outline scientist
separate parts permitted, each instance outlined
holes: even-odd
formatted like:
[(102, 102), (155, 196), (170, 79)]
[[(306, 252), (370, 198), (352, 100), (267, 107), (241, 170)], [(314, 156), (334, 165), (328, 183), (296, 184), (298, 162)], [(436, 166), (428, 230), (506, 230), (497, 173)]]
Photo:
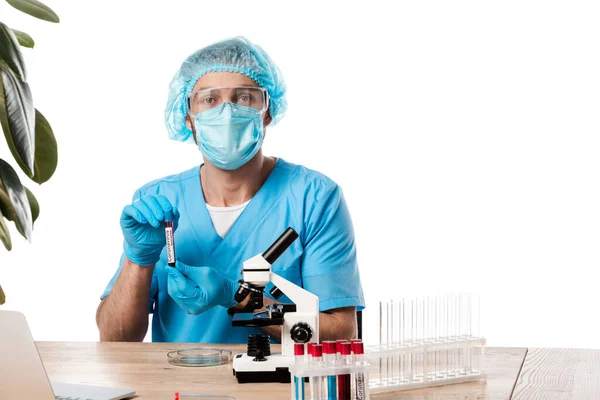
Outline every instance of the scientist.
[[(165, 117), (170, 139), (197, 144), (205, 163), (184, 172), (153, 181), (135, 191), (132, 203), (124, 208), (120, 220), (124, 241), (124, 250), (119, 267), (102, 295), (96, 318), (101, 341), (143, 341), (149, 325), (148, 314), (152, 313), (152, 340), (158, 342), (245, 343), (249, 334), (262, 332), (257, 328), (233, 327), (226, 308), (236, 305), (234, 299), (243, 261), (263, 252), (288, 226), (299, 232), (299, 239), (271, 266), (274, 272), (318, 296), (320, 307), (320, 336), (321, 340), (351, 338), (356, 336), (356, 310), (365, 307), (357, 263), (353, 228), (349, 212), (340, 187), (322, 174), (277, 158), (265, 156), (261, 149), (267, 127), (278, 122), (286, 110), (285, 85), (279, 70), (262, 48), (241, 37), (213, 44), (187, 57), (171, 82)], [(164, 219), (174, 219), (176, 267), (169, 267), (166, 260)], [(263, 328), (279, 341), (282, 331), (280, 326)], [(265, 298), (265, 304), (273, 303), (271, 299)]]

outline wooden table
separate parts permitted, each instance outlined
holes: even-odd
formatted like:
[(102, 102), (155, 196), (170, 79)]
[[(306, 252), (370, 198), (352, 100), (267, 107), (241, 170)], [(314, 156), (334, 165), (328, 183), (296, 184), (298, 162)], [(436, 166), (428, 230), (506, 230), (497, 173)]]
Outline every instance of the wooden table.
[[(238, 384), (232, 374), (231, 365), (203, 368), (178, 367), (170, 365), (167, 361), (166, 353), (171, 350), (190, 348), (198, 345), (162, 343), (93, 343), (71, 342), (38, 342), (37, 345), (49, 376), (51, 380), (66, 382), (130, 388), (136, 390), (140, 400), (172, 400), (176, 391), (183, 393), (228, 394), (239, 400), (252, 399), (268, 400), (273, 399), (284, 400), (290, 398), (289, 385), (276, 383), (260, 384)], [(487, 381), (476, 382), (373, 396), (374, 399), (487, 399), (560, 399), (600, 398), (600, 351), (541, 349), (528, 350), (523, 348), (486, 348), (486, 363)], [(244, 345), (221, 345), (212, 347), (228, 348), (236, 353), (245, 351)], [(276, 352), (277, 346), (272, 346)]]
[(600, 399), (600, 350), (572, 349), (530, 349), (527, 354), (513, 394), (513, 399)]

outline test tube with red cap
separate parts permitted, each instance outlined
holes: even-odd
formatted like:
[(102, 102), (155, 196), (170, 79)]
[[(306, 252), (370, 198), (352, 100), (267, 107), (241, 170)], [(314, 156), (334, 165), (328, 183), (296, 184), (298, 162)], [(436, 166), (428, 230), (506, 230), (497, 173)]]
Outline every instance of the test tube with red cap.
[[(311, 389), (311, 398), (318, 400), (322, 400), (325, 399), (325, 388), (324, 381), (323, 377), (316, 376), (312, 378), (314, 381), (313, 387)], [(314, 344), (312, 347), (312, 366), (317, 367), (323, 367), (324, 365), (322, 355), (322, 344)]]
[(347, 340), (343, 339), (338, 339), (340, 340), (336, 340), (336, 351), (338, 363), (341, 359), (341, 355), (340, 351), (341, 347), (341, 344), (347, 342)]
[[(368, 386), (365, 382), (365, 377), (363, 372), (357, 372), (354, 379), (355, 383), (354, 385), (355, 389), (355, 400), (365, 400), (367, 397)], [(364, 345), (361, 341), (352, 342), (352, 352), (354, 355), (354, 364), (359, 365), (364, 365)]]
[[(313, 353), (313, 346), (317, 343), (307, 343), (306, 348), (307, 346), (307, 353), (305, 359), (306, 360), (308, 365), (311, 366), (313, 365), (312, 355)], [(314, 393), (314, 378), (309, 378), (309, 388), (311, 396), (311, 400), (315, 400)]]
[(317, 343), (312, 343), (312, 342), (306, 344), (306, 349), (305, 360), (307, 364), (309, 364), (311, 363), (312, 351), (312, 347)]
[[(338, 377), (338, 400), (350, 400), (351, 392), (351, 378), (350, 374), (339, 374)], [(347, 342), (340, 343), (340, 365), (351, 365), (351, 343)]]
[(165, 227), (166, 249), (167, 260), (167, 264), (172, 267), (175, 267), (176, 262), (175, 255), (174, 231), (173, 220), (173, 214), (170, 210), (169, 212), (165, 212), (165, 221), (164, 219)]
[[(295, 397), (296, 400), (305, 400), (304, 379), (305, 378), (296, 376), (295, 378), (294, 376)], [(294, 343), (294, 356), (296, 365), (301, 365), (305, 363), (304, 356), (304, 343)]]
[[(356, 386), (355, 382), (354, 375), (352, 375), (351, 380), (351, 397), (352, 399), (356, 399)], [(351, 346), (351, 350), (353, 355), (351, 360), (353, 364), (354, 362), (354, 349), (355, 343), (362, 343), (362, 339), (352, 339), (350, 340)]]
[[(328, 367), (334, 367), (337, 363), (336, 345), (336, 341), (322, 341), (323, 348), (325, 365)], [(329, 375), (327, 378), (327, 394), (328, 392), (327, 400), (337, 400), (337, 380), (335, 375)]]

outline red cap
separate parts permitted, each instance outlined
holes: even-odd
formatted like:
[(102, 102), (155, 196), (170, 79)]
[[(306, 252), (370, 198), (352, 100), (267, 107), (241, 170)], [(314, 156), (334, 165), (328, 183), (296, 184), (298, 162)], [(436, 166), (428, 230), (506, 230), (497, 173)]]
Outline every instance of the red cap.
[(336, 340), (337, 346), (337, 352), (340, 352), (341, 346), (342, 343), (346, 343), (348, 341), (346, 340), (342, 339), (340, 340)]
[(312, 342), (307, 344), (307, 354), (312, 356), (313, 352), (313, 348), (316, 343), (312, 343)]
[(294, 343), (294, 355), (297, 356), (303, 356), (304, 354), (304, 344), (302, 343)]
[(350, 355), (351, 353), (351, 343), (345, 342), (343, 343), (341, 343), (340, 352), (343, 355)]
[(336, 342), (334, 341), (324, 341), (322, 342), (323, 352), (326, 354), (336, 354)]
[(351, 339), (350, 342), (353, 343), (358, 342), (362, 342), (362, 340), (360, 339)]
[(179, 400), (180, 398), (180, 396), (178, 392), (177, 393), (176, 391), (174, 400)]
[(312, 348), (312, 356), (315, 357), (322, 357), (322, 345), (320, 344), (314, 344)]
[(360, 342), (353, 342), (352, 345), (352, 352), (359, 355), (364, 354), (364, 345), (363, 343), (359, 341)]

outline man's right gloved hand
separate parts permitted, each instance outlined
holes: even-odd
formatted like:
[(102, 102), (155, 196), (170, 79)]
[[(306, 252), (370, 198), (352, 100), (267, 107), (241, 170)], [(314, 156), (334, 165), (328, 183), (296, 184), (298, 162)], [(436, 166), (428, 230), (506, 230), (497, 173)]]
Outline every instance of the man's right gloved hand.
[(215, 306), (220, 305), (224, 307), (233, 307), (236, 303), (234, 298), (238, 288), (237, 282), (228, 278), (216, 269), (210, 267), (200, 266), (189, 266), (177, 260), (175, 267), (167, 267), (168, 278), (167, 283), (168, 293), (177, 304), (188, 313), (193, 315), (197, 315)]
[(147, 266), (155, 264), (160, 259), (160, 254), (166, 243), (164, 225), (165, 220), (172, 220), (175, 230), (180, 216), (176, 208), (172, 206), (168, 199), (162, 195), (145, 195), (124, 208), (121, 216), (120, 223), (125, 241), (124, 250), (125, 256), (131, 261), (142, 266)]

